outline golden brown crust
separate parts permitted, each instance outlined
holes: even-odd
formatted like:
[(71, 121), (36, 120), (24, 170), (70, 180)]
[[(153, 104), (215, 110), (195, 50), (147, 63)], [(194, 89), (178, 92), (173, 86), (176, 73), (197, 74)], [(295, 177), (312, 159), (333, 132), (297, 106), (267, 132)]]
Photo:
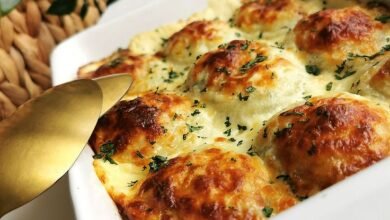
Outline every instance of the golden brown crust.
[(201, 39), (208, 40), (212, 40), (215, 36), (216, 29), (211, 26), (212, 25), (212, 21), (206, 21), (202, 20), (204, 21), (196, 21), (192, 22), (179, 31), (175, 33), (167, 40), (166, 51), (170, 51), (173, 47), (177, 47), (179, 43), (180, 44), (185, 44), (180, 47), (184, 48), (188, 46)]
[[(390, 130), (389, 114), (372, 104), (368, 104), (364, 101), (341, 97), (314, 99), (308, 101), (309, 104), (302, 105), (282, 113), (270, 121), (260, 138), (260, 145), (264, 146), (269, 145), (273, 153), (264, 157), (274, 168), (279, 166), (276, 175), (285, 174), (289, 176), (289, 182), (296, 193), (301, 196), (311, 195), (359, 171), (388, 156), (390, 152), (390, 135), (383, 132)], [(273, 154), (277, 159), (271, 159)]]
[[(109, 57), (98, 62), (89, 64), (84, 67), (80, 68), (79, 75), (80, 78), (88, 78), (88, 79), (120, 73), (127, 73), (132, 76), (133, 79), (136, 80), (140, 78), (140, 73), (145, 63), (145, 56), (141, 55), (134, 55), (128, 50), (119, 49), (119, 50)], [(88, 66), (96, 66), (91, 70), (83, 71), (83, 68), (88, 68)]]
[(169, 161), (167, 165), (155, 173), (149, 175), (140, 187), (138, 192), (134, 199), (123, 208), (124, 214), (130, 219), (180, 219), (184, 216), (188, 219), (263, 219), (262, 208), (266, 206), (271, 207), (277, 213), (295, 204), (296, 200), (289, 192), (288, 188), (281, 184), (272, 184), (268, 183), (266, 171), (257, 157), (229, 152), (225, 152), (219, 149), (212, 148), (198, 153), (180, 156)]
[(374, 75), (371, 79), (369, 83), (370, 85), (378, 91), (385, 95), (385, 96), (390, 97), (390, 59), (385, 62), (385, 63)]
[(215, 46), (227, 40), (235, 39), (235, 34), (231, 28), (225, 23), (221, 21), (217, 20), (198, 20), (190, 23), (183, 28), (179, 31), (175, 33), (167, 39), (162, 52), (157, 54), (162, 55), (177, 62), (187, 62), (195, 60), (197, 56), (206, 52), (211, 49), (215, 49)]
[(267, 62), (267, 47), (260, 43), (243, 40), (235, 40), (225, 45), (222, 45), (215, 51), (210, 52), (200, 57), (193, 68), (190, 72), (187, 81), (187, 85), (191, 88), (196, 85), (200, 90), (209, 89), (223, 92), (230, 95), (233, 92), (243, 91), (250, 86), (269, 87), (273, 85), (275, 77), (270, 69), (271, 66), (281, 62), (287, 62), (282, 59), (278, 60), (274, 60), (271, 62)]
[(343, 42), (348, 41), (356, 43), (363, 41), (368, 42), (375, 27), (381, 26), (378, 22), (374, 22), (372, 18), (359, 8), (347, 8), (345, 9), (329, 9), (317, 12), (299, 21), (294, 30), (296, 36), (295, 41), (299, 49), (309, 52), (324, 51), (330, 50)]
[(174, 109), (182, 105), (190, 105), (190, 102), (181, 96), (151, 93), (130, 101), (122, 101), (117, 104), (113, 108), (100, 118), (89, 141), (90, 146), (98, 153), (102, 144), (110, 142), (114, 144), (116, 150), (115, 159), (121, 161), (131, 161), (139, 165), (145, 165), (148, 161), (143, 158), (148, 158), (154, 153), (153, 146), (156, 141), (163, 142), (161, 139), (165, 132), (164, 126), (167, 122), (161, 117), (164, 116), (169, 118), (173, 118), (175, 113)]
[[(235, 23), (238, 27), (242, 28), (248, 31), (251, 30), (257, 29), (256, 26), (261, 26), (259, 30), (268, 30), (272, 28), (276, 30), (275, 24), (279, 19), (283, 19), (282, 17), (288, 14), (292, 13), (296, 16), (291, 16), (290, 19), (295, 19), (300, 13), (298, 10), (296, 3), (292, 0), (259, 0), (255, 1), (246, 1), (237, 11), (234, 19)], [(288, 24), (289, 20), (285, 21), (281, 21)]]

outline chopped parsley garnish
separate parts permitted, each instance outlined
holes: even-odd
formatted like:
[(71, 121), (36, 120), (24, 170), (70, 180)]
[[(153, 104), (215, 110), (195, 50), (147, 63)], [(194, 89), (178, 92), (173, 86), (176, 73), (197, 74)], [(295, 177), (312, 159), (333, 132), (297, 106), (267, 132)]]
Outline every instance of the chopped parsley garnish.
[(291, 111), (287, 111), (282, 113), (281, 112), (280, 116), (304, 116), (304, 113), (303, 112)]
[(231, 134), (231, 129), (229, 129), (223, 132), (223, 134), (227, 135), (225, 136), (230, 136)]
[(333, 83), (334, 82), (329, 82), (326, 86), (326, 91), (330, 91), (332, 89)]
[(335, 77), (337, 80), (341, 80), (346, 78), (356, 73), (356, 71), (352, 69), (354, 67), (347, 65), (347, 60), (345, 60), (339, 65), (337, 65), (337, 69), (335, 71)]
[(362, 58), (366, 60), (372, 60), (379, 56), (385, 54), (383, 53), (390, 50), (390, 44), (388, 44), (384, 46), (381, 49), (381, 50), (374, 54), (370, 55), (363, 55), (350, 53), (347, 55), (351, 58)]
[(313, 106), (314, 104), (312, 102), (308, 101), (307, 100), (304, 104), (308, 106)]
[(187, 139), (187, 135), (190, 133), (185, 133), (187, 134), (183, 134), (182, 138), (184, 139), (182, 140), (186, 140)]
[(204, 126), (195, 126), (187, 124), (186, 124), (189, 131), (190, 132), (198, 131), (204, 128), (202, 127)]
[(199, 100), (194, 100), (193, 105), (192, 107), (196, 107), (200, 104)]
[(243, 130), (243, 131), (247, 130), (247, 126), (242, 125), (238, 124), (237, 123), (238, 130)]
[(164, 134), (168, 132), (168, 129), (163, 126), (161, 126), (161, 128)]
[(263, 131), (263, 138), (267, 138), (268, 134), (268, 127), (265, 127)]
[(256, 89), (256, 88), (252, 86), (248, 86), (250, 87), (247, 87), (245, 91), (248, 93), (251, 93), (255, 91)]
[(111, 165), (112, 164), (118, 165), (117, 164), (112, 158), (116, 151), (116, 147), (112, 142), (108, 142), (100, 146), (100, 153), (94, 155), (93, 158), (96, 159), (102, 159), (104, 162), (109, 161)]
[(246, 42), (242, 45), (241, 45), (240, 49), (243, 50), (247, 50), (249, 46), (249, 42), (248, 41), (244, 41)]
[(347, 60), (344, 60), (340, 65), (336, 65), (337, 69), (336, 68), (335, 73), (339, 74), (342, 73), (345, 67)]
[(168, 39), (166, 38), (161, 38), (162, 41), (161, 46), (164, 46), (168, 41)]
[(194, 109), (196, 110), (192, 113), (191, 112), (191, 116), (195, 116), (201, 113), (198, 109)]
[(305, 100), (306, 100), (305, 105), (309, 106), (313, 106), (313, 103), (308, 100), (313, 96), (310, 95), (308, 95), (302, 98)]
[(237, 37), (241, 37), (241, 34), (239, 32), (235, 32), (235, 36)]
[(233, 18), (229, 18), (228, 22), (230, 27), (234, 27), (234, 19)]
[(315, 65), (306, 65), (305, 68), (307, 73), (308, 73), (312, 75), (317, 76), (319, 75), (321, 71), (319, 67)]
[(144, 157), (140, 151), (138, 150), (137, 149), (136, 154), (139, 158), (143, 159)]
[(280, 137), (284, 135), (285, 134), (290, 132), (293, 126), (293, 124), (289, 123), (286, 128), (280, 129), (278, 127), (278, 130), (274, 132), (274, 134), (276, 137)]
[(168, 79), (165, 79), (164, 82), (172, 83), (174, 79), (178, 78), (179, 76), (180, 75), (176, 72), (172, 70), (168, 73)]
[(249, 95), (247, 96), (245, 96), (240, 93), (239, 93), (238, 97), (240, 101), (247, 101), (249, 99)]
[(376, 21), (379, 21), (384, 24), (388, 22), (390, 19), (390, 15), (382, 15), (375, 18)]
[(234, 44), (230, 44), (226, 46), (225, 44), (227, 50), (232, 50), (236, 48), (236, 45)]
[(139, 181), (137, 180), (133, 181), (132, 180), (129, 184), (128, 182), (128, 187), (132, 187)]
[(258, 54), (257, 54), (255, 58), (252, 60), (248, 62), (241, 67), (240, 66), (240, 71), (241, 73), (245, 73), (246, 72), (252, 68), (258, 63), (265, 61), (267, 58), (268, 57)]
[(290, 176), (285, 174), (280, 174), (282, 175), (278, 175), (276, 178), (276, 179), (288, 182), (289, 181), (291, 180)]
[(236, 139), (232, 137), (232, 138), (229, 139), (229, 141), (234, 142), (236, 141)]
[(108, 66), (113, 68), (117, 66), (123, 62), (123, 58), (119, 57), (120, 58), (117, 58), (108, 63)]
[(258, 39), (262, 39), (263, 37), (263, 32), (260, 32), (258, 36)]
[(356, 73), (356, 71), (354, 70), (349, 70), (345, 71), (343, 75), (337, 75), (336, 73), (335, 77), (337, 80), (341, 80), (346, 78)]
[(253, 146), (250, 146), (250, 147), (247, 152), (248, 155), (252, 156), (256, 156), (257, 154), (255, 150), (254, 151)]
[(273, 47), (275, 47), (282, 50), (282, 49), (286, 49), (284, 47), (284, 44), (279, 42), (275, 42), (275, 46)]
[(273, 212), (273, 208), (265, 206), (262, 210), (263, 215), (268, 218), (271, 217), (271, 216)]
[(167, 165), (168, 162), (167, 157), (159, 156), (161, 155), (157, 155), (151, 158), (152, 160), (149, 164), (150, 172), (153, 173), (157, 172), (159, 170), (163, 167)]
[(239, 146), (243, 144), (243, 140), (239, 140), (241, 141), (238, 141), (237, 146)]
[(231, 117), (226, 117), (226, 119), (224, 123), (226, 127), (229, 127), (231, 125), (230, 118)]
[(172, 70), (171, 70), (168, 75), (169, 77), (169, 79), (174, 79), (178, 77), (179, 76), (178, 73)]
[(230, 73), (229, 70), (225, 67), (217, 67), (216, 70), (218, 73), (223, 73), (227, 75), (231, 74)]

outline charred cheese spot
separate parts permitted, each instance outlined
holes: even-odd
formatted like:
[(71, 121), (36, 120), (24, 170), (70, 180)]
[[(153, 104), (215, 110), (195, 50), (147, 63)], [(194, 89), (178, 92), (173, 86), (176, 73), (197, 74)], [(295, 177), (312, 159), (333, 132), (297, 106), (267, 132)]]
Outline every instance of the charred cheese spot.
[(339, 64), (348, 58), (348, 54), (366, 54), (370, 55), (379, 51), (386, 42), (385, 34), (389, 29), (383, 24), (375, 20), (375, 17), (371, 15), (365, 10), (357, 6), (338, 9), (327, 9), (313, 14), (300, 20), (294, 29), (295, 38), (295, 42), (302, 55), (311, 62), (324, 66), (328, 68)]
[(138, 192), (122, 209), (125, 216), (130, 219), (256, 219), (265, 219), (261, 211), (264, 206), (272, 207), (275, 214), (295, 204), (296, 200), (290, 193), (286, 185), (274, 183), (269, 183), (267, 171), (259, 158), (218, 149), (212, 148), (207, 150), (187, 155), (183, 155), (170, 160), (166, 166), (160, 169), (157, 173), (149, 174), (139, 187)]
[(279, 29), (282, 27), (293, 27), (300, 17), (303, 12), (300, 11), (297, 1), (291, 0), (257, 0), (255, 1), (248, 1), (241, 6), (237, 11), (235, 15), (234, 20), (235, 24), (246, 31), (274, 31)]
[(390, 128), (390, 115), (388, 111), (369, 101), (353, 95), (342, 94), (327, 98), (314, 98), (308, 101), (309, 103), (288, 110), (274, 117), (268, 122), (259, 139), (258, 150), (274, 171), (274, 176), (281, 175), (286, 175), (293, 191), (300, 196), (310, 196), (331, 185), (367, 167), (388, 156), (390, 152), (390, 136), (388, 132)]
[(234, 29), (230, 28), (226, 23), (216, 20), (210, 21), (203, 20), (199, 21), (195, 21), (187, 25), (182, 29), (174, 34), (168, 39), (164, 48), (162, 52), (163, 55), (176, 62), (183, 63), (190, 63), (194, 61), (196, 57), (208, 51), (216, 48), (219, 44), (235, 39), (236, 37)]
[[(108, 142), (112, 142), (116, 148), (116, 153), (113, 158), (119, 162), (132, 162), (138, 165), (146, 165), (149, 161), (146, 159), (155, 153), (155, 149), (159, 147), (164, 149), (167, 153), (175, 149), (174, 141), (183, 140), (176, 138), (177, 134), (183, 133), (187, 131), (183, 116), (178, 115), (187, 114), (191, 109), (191, 101), (184, 97), (171, 94), (160, 94), (150, 93), (130, 101), (121, 101), (108, 112), (100, 118), (96, 127), (89, 141), (90, 146), (94, 148), (95, 152), (99, 152), (101, 145)], [(170, 129), (168, 134), (167, 129)]]

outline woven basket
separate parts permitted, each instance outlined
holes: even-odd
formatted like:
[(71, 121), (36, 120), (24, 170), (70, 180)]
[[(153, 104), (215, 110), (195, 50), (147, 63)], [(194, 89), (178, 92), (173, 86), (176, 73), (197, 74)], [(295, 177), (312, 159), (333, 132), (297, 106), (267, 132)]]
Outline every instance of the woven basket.
[(6, 16), (0, 18), (0, 120), (4, 119), (15, 111), (17, 107), (33, 97), (37, 96), (45, 90), (51, 87), (51, 72), (49, 64), (50, 53), (56, 45), (68, 37), (96, 23), (100, 16), (106, 7), (106, 0), (87, 0), (88, 6), (83, 8), (84, 0), (79, 0), (76, 8), (74, 12), (68, 15), (62, 16), (55, 16), (46, 14), (47, 9), (51, 6), (51, 0), (24, 0), (20, 5)]

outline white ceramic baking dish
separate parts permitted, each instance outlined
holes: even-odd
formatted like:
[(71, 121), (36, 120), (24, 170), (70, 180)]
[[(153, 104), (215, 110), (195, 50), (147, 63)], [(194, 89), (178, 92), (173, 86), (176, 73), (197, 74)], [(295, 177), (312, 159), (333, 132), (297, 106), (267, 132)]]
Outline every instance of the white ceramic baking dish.
[[(119, 47), (127, 47), (129, 39), (137, 33), (151, 30), (163, 24), (174, 22), (206, 7), (206, 0), (150, 0), (145, 4), (141, 4), (141, 1), (134, 1), (134, 7), (125, 6), (130, 9), (134, 8), (126, 14), (114, 20), (108, 21), (81, 33), (64, 42), (56, 48), (52, 55), (51, 63), (53, 71), (53, 84), (57, 85), (75, 79), (77, 68), (91, 61), (102, 58), (110, 54)], [(349, 219), (357, 220), (361, 219), (386, 220), (390, 219), (390, 159), (387, 159), (327, 189), (296, 206), (278, 215), (273, 219), (286, 220), (310, 220)], [(84, 220), (116, 220), (120, 218), (115, 206), (96, 176), (92, 166), (92, 150), (87, 146), (69, 173), (70, 189), (77, 219)], [(131, 4), (130, 0), (123, 0), (124, 4)], [(111, 13), (115, 13), (113, 8)]]

